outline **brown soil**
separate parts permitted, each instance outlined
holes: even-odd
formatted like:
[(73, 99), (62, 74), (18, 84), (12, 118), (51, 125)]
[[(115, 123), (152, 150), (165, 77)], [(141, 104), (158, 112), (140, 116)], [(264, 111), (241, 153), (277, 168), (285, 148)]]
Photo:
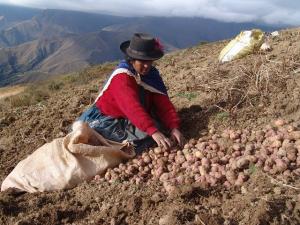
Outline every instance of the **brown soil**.
[[(234, 187), (227, 190), (223, 187), (204, 188), (193, 185), (176, 187), (176, 192), (171, 195), (164, 193), (161, 182), (151, 182), (138, 184), (97, 182), (93, 181), (84, 183), (72, 189), (45, 193), (25, 194), (16, 193), (12, 190), (0, 193), (0, 224), (7, 224), (171, 224), (198, 224), (202, 225), (225, 224), (239, 225), (278, 224), (300, 224), (299, 178), (288, 184), (279, 183), (258, 169), (242, 187)], [(289, 120), (300, 121), (300, 63), (300, 43), (299, 28), (280, 32), (280, 36), (270, 40), (273, 50), (269, 52), (258, 52), (238, 60), (223, 64), (217, 62), (218, 54), (228, 41), (201, 45), (167, 55), (157, 64), (169, 89), (169, 94), (182, 119), (182, 130), (187, 139), (205, 136), (208, 130), (213, 128), (220, 132), (226, 128), (247, 128), (257, 130), (279, 117)], [(7, 105), (2, 107), (0, 113), (0, 179), (3, 180), (17, 164), (21, 160), (45, 143), (67, 134), (72, 123), (94, 99), (98, 92), (94, 89), (95, 84), (102, 86), (105, 76), (97, 78), (86, 84), (70, 83), (50, 94), (47, 100), (31, 106), (11, 108)]]

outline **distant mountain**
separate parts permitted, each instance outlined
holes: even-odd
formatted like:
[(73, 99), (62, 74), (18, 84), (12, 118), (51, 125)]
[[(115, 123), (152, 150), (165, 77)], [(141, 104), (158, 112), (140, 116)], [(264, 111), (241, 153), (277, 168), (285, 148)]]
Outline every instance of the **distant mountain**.
[(27, 20), (32, 18), (34, 16), (42, 10), (39, 9), (35, 9), (23, 7), (13, 6), (8, 5), (4, 5), (0, 4), (0, 30), (15, 24), (21, 21)]
[[(230, 38), (245, 29), (258, 28), (268, 31), (275, 29), (265, 25), (261, 25), (250, 23), (225, 23), (209, 19), (197, 18), (167, 17), (122, 17), (72, 11), (60, 10), (42, 10), (16, 7), (0, 6), (0, 86), (26, 81), (27, 74), (34, 74), (39, 78), (46, 76), (74, 71), (78, 70), (91, 65), (122, 58), (122, 55), (119, 49), (119, 44), (130, 37), (135, 32), (145, 32), (150, 33), (160, 38), (166, 47), (166, 51), (171, 51), (176, 49), (189, 47), (201, 42), (208, 42)], [(40, 77), (35, 74), (43, 74)], [(29, 80), (35, 79), (31, 77)]]

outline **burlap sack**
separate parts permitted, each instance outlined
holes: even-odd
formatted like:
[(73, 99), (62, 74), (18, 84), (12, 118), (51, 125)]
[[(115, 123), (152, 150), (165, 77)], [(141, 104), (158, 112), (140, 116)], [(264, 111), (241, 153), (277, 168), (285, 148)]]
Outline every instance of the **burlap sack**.
[(1, 187), (1, 191), (11, 188), (16, 188), (20, 190), (28, 192), (47, 191), (71, 188), (84, 181), (92, 178), (98, 174), (103, 174), (107, 168), (114, 167), (123, 161), (134, 157), (135, 153), (132, 147), (127, 144), (122, 144), (106, 140), (106, 139), (92, 129), (85, 123), (77, 123), (74, 130), (64, 138), (59, 138), (54, 140), (50, 143), (45, 144), (30, 155), (25, 159), (19, 162), (12, 172), (6, 178), (3, 182)]

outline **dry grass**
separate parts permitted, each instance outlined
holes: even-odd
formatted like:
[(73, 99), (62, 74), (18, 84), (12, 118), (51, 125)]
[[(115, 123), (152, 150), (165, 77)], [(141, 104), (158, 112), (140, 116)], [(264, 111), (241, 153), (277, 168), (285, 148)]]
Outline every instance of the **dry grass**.
[(24, 91), (26, 87), (24, 86), (14, 86), (10, 87), (6, 87), (0, 88), (0, 99), (6, 98), (10, 96), (16, 95)]
[[(89, 84), (93, 84), (93, 80), (101, 78), (108, 76), (111, 72), (116, 63), (105, 63), (103, 64), (85, 69), (80, 72), (58, 76), (48, 80), (34, 83), (27, 86), (22, 86), (8, 87), (0, 89), (0, 111), (7, 111), (8, 108), (13, 108), (33, 105), (45, 101), (50, 97), (51, 97), (51, 93), (59, 91), (65, 89), (69, 90), (71, 86), (76, 86)], [(97, 92), (99, 87), (96, 81), (94, 85), (90, 85), (90, 89), (93, 89), (93, 91)]]
[[(193, 90), (200, 90), (204, 92), (209, 93), (213, 96), (213, 104), (220, 109), (233, 114), (239, 106), (245, 105), (244, 106), (256, 107), (260, 104), (268, 104), (273, 93), (286, 91), (288, 82), (294, 79), (295, 70), (300, 67), (298, 53), (294, 52), (290, 52), (275, 60), (270, 59), (270, 55), (261, 54), (257, 54), (249, 60), (234, 61), (226, 64), (217, 64), (214, 68), (209, 70), (207, 75), (208, 79), (199, 84), (195, 84)], [(219, 103), (226, 103), (226, 108), (220, 105)]]

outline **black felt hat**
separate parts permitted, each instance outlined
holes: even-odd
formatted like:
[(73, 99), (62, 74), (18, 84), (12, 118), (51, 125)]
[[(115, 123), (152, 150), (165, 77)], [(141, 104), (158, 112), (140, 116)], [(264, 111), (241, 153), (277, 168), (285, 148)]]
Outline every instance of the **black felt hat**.
[(164, 55), (162, 46), (159, 41), (148, 34), (142, 33), (135, 33), (132, 38), (133, 39), (123, 42), (120, 46), (121, 51), (128, 56), (134, 59), (145, 60), (156, 60), (160, 58)]

